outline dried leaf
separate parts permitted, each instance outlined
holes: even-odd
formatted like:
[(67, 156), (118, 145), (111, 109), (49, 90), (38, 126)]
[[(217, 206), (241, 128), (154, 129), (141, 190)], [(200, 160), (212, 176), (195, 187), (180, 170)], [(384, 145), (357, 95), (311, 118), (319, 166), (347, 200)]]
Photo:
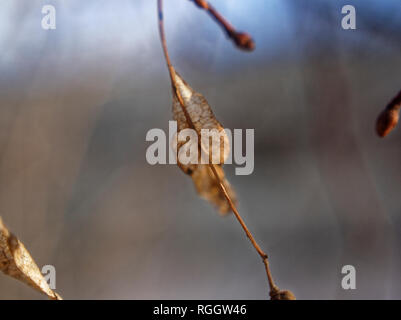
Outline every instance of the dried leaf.
[[(235, 204), (236, 196), (230, 185), (224, 176), (224, 172), (221, 166), (228, 157), (230, 152), (229, 145), (229, 139), (224, 129), (215, 117), (207, 101), (203, 95), (195, 91), (175, 72), (175, 84), (182, 98), (187, 115), (185, 113), (178, 99), (177, 95), (173, 92), (173, 117), (177, 122), (178, 134), (185, 129), (193, 128), (197, 132), (199, 139), (197, 148), (202, 151), (198, 155), (198, 164), (183, 164), (178, 160), (178, 166), (187, 174), (191, 175), (197, 190), (200, 196), (214, 204), (218, 209), (221, 214), (226, 214), (231, 210), (225, 197), (220, 188), (218, 182), (207, 164), (201, 164), (201, 157), (210, 158), (212, 163), (217, 164), (215, 167), (221, 180), (225, 186), (230, 197)], [(217, 130), (215, 134), (211, 135), (211, 140), (202, 138), (201, 140), (201, 129)], [(176, 153), (178, 154), (182, 146), (188, 142), (178, 142)], [(188, 121), (187, 116), (189, 117), (190, 121)], [(207, 154), (205, 155), (205, 149)]]
[(62, 300), (62, 298), (56, 293), (52, 291), (33, 259), (21, 241), (5, 227), (0, 216), (0, 270), (4, 273), (30, 286), (46, 295), (51, 299), (56, 300)]
[[(195, 185), (197, 191), (201, 197), (205, 199), (214, 204), (219, 210), (220, 214), (226, 214), (230, 211), (230, 207), (223, 193), (222, 193), (218, 183), (212, 171), (208, 165), (200, 165), (197, 170), (196, 169), (192, 175), (192, 178)], [(231, 186), (227, 180), (224, 176), (224, 171), (221, 166), (216, 166), (216, 170), (219, 176), (232, 200), (235, 199), (235, 194)]]
[[(212, 135), (212, 142), (211, 144), (218, 148), (220, 145), (220, 152), (218, 150), (210, 148), (210, 152), (213, 157), (213, 163), (224, 163), (228, 156), (230, 151), (229, 146), (229, 139), (222, 126), (215, 117), (207, 101), (203, 95), (194, 91), (176, 72), (176, 84), (185, 105), (186, 110), (199, 137), (202, 129), (217, 130), (221, 136), (222, 140), (220, 141), (219, 135)], [(187, 120), (186, 116), (176, 95), (173, 93), (173, 117), (177, 122), (179, 132), (184, 129), (191, 128), (191, 124)], [(209, 145), (209, 140), (207, 138), (203, 143), (204, 149), (208, 143)]]

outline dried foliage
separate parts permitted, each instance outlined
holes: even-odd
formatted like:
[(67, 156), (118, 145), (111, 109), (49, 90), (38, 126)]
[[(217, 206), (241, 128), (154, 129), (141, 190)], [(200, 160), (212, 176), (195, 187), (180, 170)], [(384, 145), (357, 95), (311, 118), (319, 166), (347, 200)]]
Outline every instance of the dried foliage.
[(376, 132), (380, 137), (384, 137), (388, 135), (396, 126), (398, 124), (401, 105), (401, 90), (398, 95), (391, 101), (381, 113), (378, 118), (376, 124)]
[[(219, 181), (215, 177), (213, 172), (208, 165), (199, 165), (198, 168), (191, 176), (194, 182), (196, 189), (200, 196), (214, 204), (218, 209), (221, 214), (228, 214), (231, 210), (230, 206), (227, 202), (225, 197), (219, 185)], [(225, 177), (224, 171), (221, 166), (216, 166), (216, 170), (219, 176), (220, 180), (224, 184), (231, 199), (236, 203), (236, 196), (231, 186)]]
[(46, 295), (53, 300), (62, 300), (60, 296), (51, 289), (41, 273), (37, 265), (23, 244), (19, 239), (6, 228), (0, 216), (0, 270), (7, 275), (16, 279), (28, 285)]
[[(191, 88), (175, 70), (171, 63), (168, 53), (164, 31), (162, 4), (162, 0), (157, 0), (160, 32), (161, 40), (170, 76), (173, 94), (173, 118), (177, 121), (178, 129), (178, 136), (184, 129), (194, 129), (198, 137), (196, 146), (188, 146), (198, 148), (198, 160), (208, 158), (208, 164), (184, 164), (178, 161), (178, 165), (186, 174), (190, 175), (200, 196), (214, 204), (223, 215), (232, 211), (255, 249), (262, 259), (265, 268), (270, 289), (269, 293), (272, 300), (295, 300), (294, 294), (290, 291), (282, 291), (276, 286), (272, 277), (267, 254), (262, 250), (247, 227), (236, 207), (236, 195), (225, 177), (222, 166), (229, 155), (229, 140), (222, 126), (215, 117), (205, 97)], [(63, 300), (60, 296), (51, 289), (31, 256), (20, 240), (5, 227), (0, 216), (0, 270), (7, 275), (23, 282), (54, 300)], [(208, 12), (223, 29), (231, 40), (235, 43), (238, 48), (249, 51), (255, 48), (254, 42), (250, 35), (243, 32), (239, 32), (205, 0), (191, 0), (200, 8)], [(217, 130), (220, 135), (212, 135), (211, 140), (202, 141), (201, 129)], [(175, 148), (178, 155), (187, 143), (180, 141)], [(218, 138), (218, 144), (212, 142)], [(217, 153), (215, 148), (220, 148)]]
[[(213, 163), (217, 163), (216, 169), (220, 179), (226, 187), (231, 199), (236, 203), (236, 197), (235, 193), (226, 179), (224, 172), (221, 166), (229, 155), (229, 139), (220, 123), (216, 119), (207, 101), (202, 94), (195, 91), (175, 72), (174, 76), (177, 89), (184, 103), (184, 108), (182, 108), (176, 93), (173, 92), (173, 117), (177, 122), (178, 130), (178, 134), (186, 129), (194, 128), (200, 137), (202, 129), (216, 130), (219, 134), (212, 136), (209, 144), (209, 139), (200, 141), (203, 150), (208, 150), (207, 158), (210, 157)], [(201, 196), (215, 205), (221, 214), (226, 214), (230, 211), (230, 207), (227, 202), (212, 171), (207, 164), (201, 164), (202, 152), (198, 152), (198, 159), (194, 159), (197, 164), (190, 163), (184, 164), (178, 160), (178, 166), (187, 174), (191, 176), (198, 192)], [(190, 146), (191, 142), (179, 141), (177, 145), (177, 156), (181, 150), (184, 152), (188, 149), (194, 148), (198, 149), (198, 145)], [(215, 149), (220, 147), (220, 151)], [(185, 144), (185, 150), (182, 148)], [(186, 110), (186, 115), (183, 111)]]
[[(235, 200), (232, 189), (224, 178), (224, 174), (220, 164), (217, 165), (212, 162), (211, 148), (205, 150), (201, 137), (199, 133), (202, 129), (216, 129), (220, 132), (224, 129), (215, 118), (212, 111), (205, 98), (200, 94), (194, 91), (176, 72), (172, 65), (168, 52), (165, 35), (162, 5), (164, 0), (158, 0), (158, 12), (160, 37), (171, 81), (173, 96), (173, 114), (178, 123), (179, 130), (190, 128), (195, 130), (198, 136), (198, 149), (201, 153), (200, 157), (204, 156), (209, 158), (209, 162), (207, 166), (188, 166), (178, 163), (181, 169), (186, 173), (191, 175), (194, 181), (200, 195), (215, 203), (219, 208), (221, 212), (231, 209), (251, 243), (261, 258), (265, 267), (267, 277), (270, 289), (269, 293), (272, 300), (295, 300), (294, 294), (289, 291), (282, 291), (276, 286), (272, 276), (267, 255), (261, 248), (252, 235), (238, 211), (236, 207)], [(199, 0), (193, 0), (199, 7), (206, 10), (214, 16), (218, 22), (222, 24), (231, 37), (238, 44), (233, 34), (240, 38), (245, 34), (244, 38), (251, 39), (247, 34), (241, 33), (233, 33), (233, 27), (205, 1)], [(238, 45), (242, 49), (246, 48), (253, 49), (254, 47), (253, 41), (244, 41), (248, 44), (244, 46)], [(227, 150), (222, 149), (220, 155), (220, 157), (223, 153), (223, 161)], [(223, 195), (226, 201), (225, 205), (222, 204), (223, 198), (220, 196)], [(177, 152), (182, 147), (182, 145), (177, 145)]]

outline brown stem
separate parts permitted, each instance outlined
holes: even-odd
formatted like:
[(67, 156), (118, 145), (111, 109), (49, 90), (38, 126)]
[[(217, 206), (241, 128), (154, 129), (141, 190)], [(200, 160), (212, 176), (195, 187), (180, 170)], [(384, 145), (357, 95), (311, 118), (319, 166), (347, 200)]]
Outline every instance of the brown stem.
[[(279, 288), (275, 284), (270, 269), (267, 255), (261, 248), (252, 235), (238, 211), (235, 205), (227, 192), (226, 188), (220, 178), (217, 172), (214, 164), (212, 164), (210, 153), (209, 155), (209, 166), (219, 184), (219, 186), (225, 197), (232, 211), (255, 249), (262, 259), (264, 264), (270, 289), (270, 296), (273, 298), (279, 294)], [(167, 47), (163, 19), (163, 0), (158, 0), (158, 9), (159, 25), (160, 37), (170, 76), (173, 89), (173, 93), (177, 96), (187, 121), (192, 129), (196, 129), (187, 111), (181, 95), (177, 88), (175, 77), (175, 71), (172, 66)]]
[[(167, 47), (165, 34), (164, 27), (163, 4), (163, 0), (158, 0), (158, 12), (159, 30), (160, 38), (162, 45), (163, 50), (171, 81), (173, 92), (177, 97), (179, 101), (181, 106), (184, 106), (184, 102), (182, 98), (177, 89), (175, 78), (175, 71), (171, 63)], [(192, 128), (195, 128), (193, 123), (185, 107), (183, 107), (183, 111), (185, 115), (187, 120)]]
[(254, 50), (255, 44), (252, 38), (248, 33), (236, 31), (234, 27), (206, 0), (189, 0), (196, 4), (199, 8), (203, 9), (208, 12), (211, 17), (221, 26), (229, 38), (233, 40), (236, 45), (241, 49), (245, 50), (250, 51)]
[(254, 238), (252, 234), (246, 225), (244, 221), (226, 190), (226, 189), (217, 172), (214, 164), (209, 163), (209, 166), (213, 172), (214, 175), (219, 184), (219, 186), (225, 197), (231, 209), (244, 231), (255, 249), (262, 259), (265, 266), (265, 268), (271, 293), (279, 290), (275, 284), (269, 267), (268, 256), (261, 248)]

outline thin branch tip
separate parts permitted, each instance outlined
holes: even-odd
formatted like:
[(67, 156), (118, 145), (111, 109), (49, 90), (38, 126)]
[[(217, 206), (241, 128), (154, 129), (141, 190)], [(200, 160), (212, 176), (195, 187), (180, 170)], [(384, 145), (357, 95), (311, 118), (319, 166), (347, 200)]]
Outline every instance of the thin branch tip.
[(219, 13), (208, 1), (204, 0), (190, 0), (198, 7), (204, 10), (222, 27), (224, 31), (227, 35), (234, 43), (238, 48), (247, 51), (253, 51), (255, 48), (255, 43), (251, 35), (245, 32), (240, 32), (235, 29), (232, 24)]

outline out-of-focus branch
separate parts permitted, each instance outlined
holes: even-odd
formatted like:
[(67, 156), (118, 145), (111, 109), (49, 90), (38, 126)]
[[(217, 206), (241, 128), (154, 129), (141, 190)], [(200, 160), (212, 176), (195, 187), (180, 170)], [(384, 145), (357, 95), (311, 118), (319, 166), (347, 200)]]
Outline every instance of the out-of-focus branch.
[(255, 49), (255, 42), (249, 34), (245, 32), (241, 32), (237, 31), (209, 2), (205, 0), (189, 0), (195, 3), (198, 7), (207, 11), (210, 15), (223, 29), (226, 33), (229, 38), (231, 38), (238, 48), (248, 51), (251, 51)]
[(399, 120), (399, 115), (401, 107), (401, 90), (396, 97), (391, 101), (381, 113), (377, 119), (376, 126), (376, 132), (380, 137), (384, 137), (390, 133), (396, 126)]

